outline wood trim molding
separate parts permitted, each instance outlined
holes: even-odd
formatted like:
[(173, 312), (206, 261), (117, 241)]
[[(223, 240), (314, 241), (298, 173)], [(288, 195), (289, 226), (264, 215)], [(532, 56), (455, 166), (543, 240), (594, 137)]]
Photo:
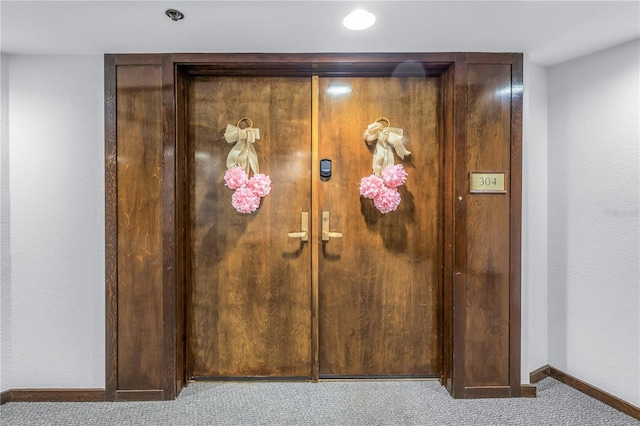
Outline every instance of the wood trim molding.
[(116, 401), (157, 401), (164, 400), (164, 393), (163, 389), (155, 389), (151, 390), (118, 390), (116, 393)]
[(444, 165), (444, 171), (441, 175), (439, 185), (442, 191), (442, 205), (440, 214), (443, 219), (442, 234), (442, 265), (441, 286), (442, 298), (441, 321), (442, 345), (442, 357), (441, 384), (446, 387), (450, 395), (453, 390), (453, 299), (452, 285), (453, 281), (454, 235), (454, 215), (455, 207), (454, 168), (445, 166), (453, 163), (454, 155), (454, 102), (455, 82), (454, 77), (455, 67), (451, 66), (443, 75), (442, 79), (441, 94), (444, 104), (444, 108), (440, 115), (442, 130), (439, 141), (441, 153), (440, 158)]
[[(4, 404), (10, 402), (98, 402), (107, 401), (105, 389), (77, 388), (64, 389), (56, 388), (46, 388), (42, 389), (13, 389), (0, 393), (0, 404)], [(119, 390), (115, 392), (115, 396), (111, 401), (156, 401), (165, 399), (163, 389), (155, 389), (153, 390)]]
[(550, 376), (550, 368), (552, 368), (548, 365), (545, 365), (535, 370), (530, 373), (530, 384), (534, 384), (539, 382), (545, 378)]
[(105, 324), (105, 367), (106, 383), (105, 398), (110, 401), (120, 398), (118, 392), (123, 385), (119, 381), (128, 375), (123, 370), (121, 360), (123, 346), (118, 338), (119, 328), (119, 288), (118, 227), (118, 190), (119, 186), (118, 165), (118, 67), (139, 66), (154, 66), (162, 68), (160, 103), (162, 111), (162, 191), (161, 195), (163, 240), (161, 249), (162, 263), (162, 282), (157, 286), (162, 289), (161, 327), (153, 332), (162, 335), (157, 360), (162, 365), (152, 367), (161, 370), (161, 377), (153, 377), (155, 383), (139, 385), (143, 388), (162, 386), (164, 394), (153, 399), (174, 399), (178, 394), (177, 385), (184, 375), (177, 367), (178, 358), (177, 305), (176, 249), (175, 238), (178, 233), (175, 227), (175, 177), (176, 173), (175, 154), (175, 134), (174, 65), (170, 54), (133, 55), (108, 55), (104, 56), (105, 96), (105, 287), (106, 293)]
[(513, 54), (511, 68), (512, 72), (511, 99), (511, 138), (510, 142), (511, 156), (509, 179), (509, 186), (511, 194), (510, 203), (510, 242), (509, 317), (510, 324), (509, 337), (510, 364), (509, 368), (510, 376), (511, 396), (518, 397), (522, 391), (521, 382), (521, 259), (522, 199), (522, 120), (523, 100), (522, 96), (523, 78), (523, 59), (522, 54)]
[[(511, 134), (512, 156), (510, 169), (511, 214), (521, 215), (521, 157), (522, 91), (522, 54), (446, 53), (402, 53), (262, 54), (248, 53), (226, 54), (174, 54), (105, 55), (105, 194), (106, 370), (106, 399), (111, 401), (126, 399), (174, 399), (186, 381), (185, 320), (188, 316), (183, 296), (189, 285), (185, 276), (185, 254), (181, 251), (183, 214), (182, 209), (184, 165), (180, 156), (182, 132), (180, 107), (181, 79), (197, 75), (296, 75), (373, 76), (390, 75), (398, 64), (411, 60), (422, 64), (431, 76), (442, 75), (446, 82), (445, 105), (449, 122), (443, 123), (449, 151), (444, 153), (446, 168), (450, 167), (444, 205), (450, 216), (445, 221), (444, 254), (446, 281), (444, 285), (447, 328), (442, 328), (440, 335), (449, 340), (444, 355), (442, 381), (455, 398), (481, 397), (484, 387), (466, 387), (487, 382), (465, 383), (465, 329), (466, 273), (467, 203), (457, 201), (467, 191), (466, 152), (467, 145), (466, 100), (467, 63), (512, 65), (512, 97)], [(118, 141), (117, 68), (131, 66), (158, 65), (162, 66), (162, 151), (163, 155), (162, 182), (162, 297), (161, 352), (158, 356), (162, 377), (147, 386), (124, 386), (119, 380), (130, 377), (124, 370), (129, 368), (122, 349), (129, 347), (118, 339), (119, 303), (122, 299), (123, 289), (118, 287), (118, 274), (125, 275), (118, 265)], [(516, 217), (508, 223), (510, 235), (508, 380), (502, 380), (509, 391), (487, 388), (489, 395), (500, 394), (516, 397), (524, 392), (520, 382), (520, 273), (521, 217)]]
[(449, 393), (455, 398), (465, 398), (465, 349), (464, 345), (466, 313), (465, 307), (466, 299), (466, 240), (467, 236), (466, 223), (466, 203), (459, 202), (457, 197), (466, 193), (466, 169), (465, 171), (467, 128), (466, 124), (467, 108), (465, 83), (467, 79), (467, 54), (459, 53), (456, 57), (454, 68), (453, 119), (453, 185), (454, 203), (452, 207), (453, 221), (453, 246), (451, 287), (452, 317), (452, 385)]
[(14, 389), (2, 393), (1, 402), (3, 404), (9, 402), (99, 402), (105, 400), (105, 389), (88, 389), (74, 388), (72, 389)]
[(164, 293), (163, 297), (164, 339), (164, 356), (165, 374), (163, 399), (175, 399), (178, 393), (177, 384), (184, 374), (177, 371), (178, 350), (177, 346), (178, 342), (177, 317), (178, 278), (176, 274), (177, 262), (176, 237), (179, 233), (175, 220), (176, 216), (176, 142), (177, 141), (174, 84), (174, 74), (173, 63), (171, 55), (165, 55), (161, 57), (163, 86), (162, 93), (163, 140), (162, 215), (163, 243)]
[(521, 397), (530, 398), (536, 398), (537, 396), (537, 390), (536, 386), (532, 385), (523, 384), (522, 386), (521, 384), (520, 395)]
[[(319, 176), (319, 143), (318, 139), (319, 129), (319, 76), (312, 76), (311, 115), (311, 176)], [(311, 240), (309, 245), (311, 258), (311, 312), (315, 313), (319, 311), (319, 247), (320, 243), (318, 233), (316, 232), (311, 232)], [(314, 382), (319, 380), (319, 319), (318, 315), (312, 315), (311, 322), (311, 378)], [(311, 206), (320, 206), (318, 185), (313, 185), (311, 196)], [(319, 223), (319, 212), (317, 208), (311, 208), (311, 223)]]
[(583, 381), (551, 366), (546, 365), (530, 373), (530, 377), (531, 383), (538, 382), (546, 377), (550, 377), (610, 406), (615, 409), (636, 419), (640, 420), (640, 408)]
[(512, 397), (511, 390), (511, 386), (479, 386), (475, 387), (464, 387), (464, 394), (463, 398), (471, 399), (484, 398), (507, 398)]
[(115, 66), (116, 56), (112, 55), (105, 55), (104, 79), (105, 91), (105, 366), (106, 388), (105, 395), (108, 400), (114, 400), (117, 387), (118, 359), (117, 320), (118, 306), (117, 281), (117, 191), (117, 142), (116, 113), (117, 109), (116, 100), (116, 70)]

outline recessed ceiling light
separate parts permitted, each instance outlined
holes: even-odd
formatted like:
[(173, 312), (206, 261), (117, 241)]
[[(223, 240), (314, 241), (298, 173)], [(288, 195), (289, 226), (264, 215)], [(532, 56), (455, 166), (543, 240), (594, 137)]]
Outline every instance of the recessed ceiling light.
[(176, 21), (180, 20), (184, 18), (184, 14), (178, 10), (174, 9), (168, 9), (164, 12), (168, 17), (174, 21)]
[(343, 21), (343, 25), (347, 28), (351, 30), (362, 30), (370, 27), (374, 24), (375, 20), (375, 15), (365, 10), (359, 9), (354, 11), (345, 17)]

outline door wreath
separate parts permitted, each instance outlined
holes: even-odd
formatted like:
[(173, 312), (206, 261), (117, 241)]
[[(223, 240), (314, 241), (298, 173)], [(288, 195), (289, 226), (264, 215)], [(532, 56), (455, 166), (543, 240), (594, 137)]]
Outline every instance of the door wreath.
[[(232, 206), (240, 213), (247, 214), (251, 213), (258, 209), (261, 199), (270, 193), (271, 187), (271, 181), (270, 176), (259, 173), (259, 164), (254, 144), (260, 137), (258, 128), (253, 128), (253, 122), (247, 117), (242, 117), (235, 126), (228, 123), (224, 135), (226, 142), (235, 145), (229, 153), (226, 164), (227, 170), (224, 175), (225, 185), (234, 190), (231, 201)], [(244, 121), (248, 127), (241, 128), (240, 126)], [(253, 176), (249, 179), (249, 174), (252, 170)]]
[[(411, 154), (403, 144), (403, 129), (391, 127), (389, 119), (385, 117), (380, 117), (367, 127), (364, 133), (365, 142), (370, 146), (375, 145), (372, 165), (373, 173), (361, 179), (360, 186), (360, 195), (373, 200), (374, 205), (381, 213), (385, 214), (396, 210), (400, 203), (401, 197), (397, 188), (405, 184), (407, 177), (407, 173), (401, 164), (394, 165), (394, 151), (402, 160), (406, 156)], [(381, 123), (386, 121), (386, 127)]]

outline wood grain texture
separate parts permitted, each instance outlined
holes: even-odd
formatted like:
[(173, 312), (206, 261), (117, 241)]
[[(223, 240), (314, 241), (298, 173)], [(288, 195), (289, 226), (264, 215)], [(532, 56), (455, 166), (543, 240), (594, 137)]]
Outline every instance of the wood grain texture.
[(536, 398), (537, 396), (537, 389), (535, 385), (531, 385), (523, 384), (520, 389), (520, 395), (521, 397), (532, 398)]
[(521, 252), (522, 214), (522, 124), (523, 102), (523, 54), (511, 54), (511, 107), (510, 138), (510, 185), (511, 190), (510, 203), (510, 276), (509, 280), (510, 294), (509, 319), (510, 323), (510, 380), (513, 396), (518, 396), (517, 391), (524, 388), (520, 386), (521, 378)]
[(156, 401), (165, 399), (165, 391), (162, 389), (149, 389), (145, 390), (118, 390), (116, 396), (116, 401)]
[(184, 53), (173, 55), (174, 61), (189, 73), (196, 75), (249, 75), (308, 76), (312, 75), (325, 76), (386, 76), (408, 69), (400, 66), (409, 64), (409, 68), (416, 65), (425, 70), (428, 75), (439, 75), (450, 66), (456, 54), (448, 53), (313, 53), (227, 53), (220, 54)]
[[(466, 214), (466, 273), (465, 304), (466, 310), (465, 333), (465, 393), (470, 396), (470, 388), (510, 386), (510, 315), (510, 203), (508, 187), (506, 194), (468, 194)], [(511, 129), (511, 66), (507, 64), (467, 64), (467, 107), (466, 171), (504, 171), (508, 174), (511, 162), (510, 153)]]
[(174, 69), (171, 55), (163, 55), (161, 60), (162, 70), (162, 146), (162, 261), (163, 273), (161, 286), (163, 307), (162, 312), (163, 336), (163, 388), (164, 392), (163, 399), (174, 399), (177, 395), (181, 386), (179, 382), (184, 373), (178, 371), (179, 358), (177, 349), (178, 341), (184, 333), (184, 327), (180, 332), (177, 326), (179, 314), (177, 302), (179, 291), (176, 272), (178, 268), (178, 263), (176, 242), (178, 234), (176, 220), (176, 153), (177, 145), (174, 77)]
[[(312, 321), (311, 325), (312, 349), (312, 380), (319, 380), (319, 291), (318, 287), (319, 271), (319, 258), (321, 250), (321, 236), (317, 226), (321, 216), (321, 212), (316, 208), (312, 208), (310, 214), (310, 228), (311, 232), (310, 241), (311, 267), (311, 303)], [(312, 133), (311, 168), (311, 176), (317, 178), (319, 174), (320, 163), (318, 142), (319, 124), (318, 118), (319, 112), (319, 76), (313, 76), (312, 81), (311, 104), (312, 113), (311, 118)], [(319, 205), (319, 184), (311, 184), (311, 207)], [(319, 183), (315, 179), (314, 182)]]
[(117, 313), (118, 319), (118, 390), (163, 388), (165, 378), (163, 318), (163, 216), (162, 196), (163, 176), (162, 172), (164, 136), (162, 94), (163, 82), (162, 65), (144, 65), (140, 66), (121, 66), (117, 68), (117, 135), (118, 139), (117, 172), (118, 223), (117, 227), (118, 265)]
[[(300, 230), (300, 212), (310, 211), (310, 104), (311, 78), (247, 77), (192, 77), (188, 89), (188, 127), (190, 198), (190, 245), (191, 289), (188, 320), (189, 374), (193, 376), (223, 377), (260, 376), (311, 376), (311, 329), (310, 250), (300, 239), (287, 238), (287, 233)], [(222, 138), (227, 123), (235, 124), (242, 117), (249, 117), (260, 131), (260, 138), (256, 145), (261, 172), (270, 175), (273, 189), (256, 212), (247, 215), (236, 212), (231, 203), (232, 192), (223, 182), (227, 155), (232, 146)]]
[(466, 250), (467, 232), (466, 228), (467, 184), (466, 159), (467, 128), (466, 124), (467, 86), (467, 71), (466, 54), (461, 53), (456, 56), (454, 67), (454, 123), (453, 184), (454, 188), (453, 227), (453, 275), (451, 279), (452, 283), (452, 350), (452, 385), (450, 389), (451, 394), (458, 399), (464, 397), (465, 381), (465, 324), (468, 318), (465, 306), (466, 302)]
[(176, 225), (175, 229), (176, 235), (176, 334), (176, 388), (178, 393), (187, 383), (187, 348), (186, 344), (187, 328), (187, 309), (186, 296), (189, 292), (187, 256), (189, 249), (189, 242), (188, 221), (189, 213), (185, 207), (187, 203), (189, 191), (189, 184), (186, 177), (188, 156), (186, 114), (186, 82), (187, 77), (179, 71), (176, 76), (176, 168)]
[(118, 335), (117, 331), (118, 317), (118, 280), (117, 276), (118, 258), (117, 233), (118, 217), (117, 176), (117, 139), (116, 70), (114, 55), (105, 55), (104, 71), (105, 77), (105, 213), (105, 398), (110, 401), (114, 401), (116, 396), (118, 371)]
[[(106, 251), (107, 328), (106, 399), (114, 399), (119, 376), (128, 375), (132, 387), (140, 384), (147, 389), (144, 398), (156, 398), (171, 397), (172, 391), (179, 382), (188, 359), (180, 361), (180, 348), (184, 346), (181, 323), (189, 328), (192, 323), (183, 316), (191, 315), (189, 305), (193, 292), (188, 288), (191, 264), (187, 262), (185, 253), (170, 248), (181, 246), (180, 238), (190, 242), (188, 218), (179, 216), (183, 210), (179, 208), (175, 217), (167, 209), (174, 209), (172, 196), (177, 192), (180, 203), (189, 196), (191, 188), (181, 189), (182, 175), (189, 170), (182, 162), (187, 155), (177, 154), (177, 164), (172, 138), (174, 138), (171, 112), (175, 101), (172, 97), (172, 71), (175, 64), (188, 78), (213, 78), (217, 75), (246, 75), (249, 79), (256, 75), (286, 76), (317, 75), (322, 77), (355, 76), (388, 76), (407, 61), (422, 63), (427, 75), (440, 80), (438, 107), (445, 111), (438, 124), (440, 150), (448, 127), (447, 120), (452, 120), (453, 131), (451, 137), (454, 148), (452, 153), (441, 152), (440, 177), (444, 176), (444, 183), (440, 185), (440, 210), (444, 227), (440, 227), (441, 262), (444, 267), (445, 278), (440, 284), (444, 304), (440, 312), (441, 345), (451, 344), (451, 365), (448, 389), (457, 397), (464, 397), (465, 387), (474, 388), (473, 395), (482, 396), (482, 389), (496, 387), (488, 377), (494, 375), (501, 389), (505, 375), (503, 366), (497, 366), (504, 361), (507, 365), (511, 396), (516, 395), (515, 386), (519, 388), (519, 332), (520, 296), (519, 291), (520, 255), (521, 146), (522, 56), (515, 54), (457, 54), (447, 53), (429, 54), (418, 53), (414, 54), (185, 54), (163, 55), (105, 55), (105, 113)], [(485, 81), (481, 69), (496, 69), (502, 66), (511, 67), (511, 92), (510, 141), (511, 145), (509, 182), (511, 215), (507, 220), (508, 228), (509, 276), (508, 313), (497, 314), (489, 309), (490, 305), (495, 309), (504, 309), (505, 295), (499, 289), (504, 283), (491, 287), (487, 283), (498, 283), (492, 279), (483, 280), (477, 270), (468, 269), (467, 257), (471, 252), (485, 254), (482, 250), (492, 252), (505, 242), (498, 237), (499, 245), (491, 235), (491, 249), (486, 249), (485, 241), (468, 246), (472, 234), (467, 235), (467, 221), (482, 219), (478, 213), (491, 206), (467, 198), (469, 163), (472, 159), (467, 157), (467, 132), (481, 133), (493, 131), (491, 107), (504, 111), (489, 100), (492, 86), (503, 81), (491, 72)], [(173, 188), (170, 170), (165, 167), (162, 172), (161, 202), (153, 193), (150, 200), (139, 199), (140, 204), (148, 202), (162, 205), (156, 216), (150, 215), (154, 227), (160, 219), (163, 236), (159, 237), (155, 228), (152, 238), (161, 238), (162, 243), (154, 246), (159, 250), (143, 254), (156, 260), (161, 259), (162, 266), (144, 261), (151, 274), (134, 269), (129, 250), (120, 251), (120, 231), (118, 226), (121, 219), (119, 201), (120, 192), (116, 190), (121, 171), (128, 172), (115, 160), (121, 145), (132, 140), (139, 141), (149, 137), (158, 138), (162, 166), (175, 167), (174, 173), (181, 183)], [(130, 117), (126, 118), (116, 101), (116, 79), (128, 78), (127, 72), (115, 72), (116, 68), (135, 70), (135, 78), (146, 81), (137, 87), (118, 86), (118, 95), (130, 101), (143, 103), (142, 110), (129, 106)], [(134, 294), (133, 288), (125, 288), (126, 299), (121, 307), (119, 301), (120, 279), (117, 271), (120, 265), (129, 265), (129, 271), (144, 277), (146, 289)], [(145, 128), (155, 115), (143, 104), (161, 105), (160, 126), (153, 124), (151, 133), (134, 130), (136, 126)], [(485, 326), (489, 326), (489, 341), (498, 342), (499, 347), (483, 348), (479, 340), (484, 337)], [(488, 300), (499, 292), (495, 306), (477, 297), (485, 293), (478, 285), (488, 285)], [(162, 348), (153, 356), (148, 353), (149, 346), (137, 339), (142, 336)], [(143, 149), (123, 159), (127, 163), (136, 155), (151, 156), (156, 162), (158, 153)], [(308, 251), (316, 250), (323, 262), (333, 255), (319, 244)], [(312, 216), (320, 211), (321, 192), (317, 192), (312, 198), (313, 205)], [(123, 117), (140, 123), (128, 127), (122, 136), (119, 127)], [(452, 75), (455, 87), (447, 95), (444, 71)], [(503, 315), (507, 315), (511, 324), (505, 350)], [(178, 113), (178, 136), (187, 139), (185, 125)], [(476, 312), (484, 312), (481, 325), (472, 323)], [(299, 219), (295, 218), (292, 227), (287, 225), (287, 231), (297, 230)], [(492, 255), (486, 258), (503, 266), (502, 260)], [(490, 105), (487, 117), (477, 106)], [(146, 360), (141, 370), (130, 362), (140, 363), (142, 358)], [(371, 167), (354, 166), (362, 169), (359, 180)], [(153, 179), (147, 175), (140, 188), (146, 185)], [(452, 241), (452, 253), (447, 253), (447, 241)], [(134, 348), (143, 347), (141, 354), (133, 355)], [(160, 72), (158, 68), (172, 68), (171, 73)], [(316, 167), (320, 153), (316, 153), (315, 161), (310, 168)], [(324, 141), (317, 141), (316, 150), (324, 146)], [(475, 123), (473, 128), (467, 128), (467, 119)], [(447, 324), (451, 325), (451, 336), (447, 338)], [(138, 188), (129, 178), (129, 189)], [(181, 305), (185, 292), (189, 303)], [(151, 69), (155, 69), (144, 78), (140, 75)], [(468, 208), (476, 219), (467, 218)], [(311, 263), (320, 275), (320, 265)], [(120, 327), (124, 330), (123, 340), (119, 338)], [(478, 268), (493, 266), (479, 262)], [(494, 271), (486, 269), (485, 274), (488, 278)], [(146, 243), (137, 243), (125, 243), (142, 247)], [(318, 302), (311, 294), (311, 306)], [(481, 226), (497, 227), (497, 222)], [(333, 240), (325, 248), (336, 247)], [(482, 228), (474, 225), (473, 232), (478, 232)], [(473, 305), (474, 312), (467, 310), (468, 304)], [(335, 230), (341, 226), (333, 220)], [(136, 160), (140, 163), (147, 162), (146, 158)], [(467, 58), (472, 66), (467, 71)], [(152, 331), (151, 336), (147, 336), (149, 325)], [(162, 129), (162, 136), (158, 137), (158, 128)], [(128, 146), (128, 154), (136, 149)], [(161, 371), (154, 370), (159, 362)], [(132, 216), (141, 221), (142, 215)], [(157, 308), (160, 314), (150, 313)], [(264, 232), (271, 232), (271, 228), (264, 228)], [(137, 394), (131, 389), (132, 399)], [(394, 125), (400, 125), (391, 116)], [(445, 369), (447, 360), (441, 360)], [(450, 313), (451, 322), (445, 320)], [(467, 276), (474, 275), (468, 283)], [(324, 128), (316, 120), (315, 125)], [(319, 311), (315, 310), (311, 315), (317, 315)], [(489, 362), (485, 366), (485, 354)], [(227, 193), (226, 203), (231, 198)], [(318, 231), (312, 237), (317, 239)], [(351, 122), (351, 117), (343, 119)]]
[[(413, 77), (409, 78), (387, 77), (383, 78), (321, 78), (319, 100), (319, 156), (332, 159), (334, 171), (331, 180), (319, 183), (319, 210), (330, 211), (331, 230), (344, 233), (342, 238), (333, 238), (321, 246), (319, 272), (320, 376), (439, 375), (441, 362), (440, 320), (441, 262), (442, 252), (440, 238), (441, 210), (439, 123), (439, 104), (440, 80), (436, 78)], [(372, 173), (372, 154), (362, 138), (367, 126), (380, 116), (389, 117), (392, 126), (404, 128), (405, 144), (413, 154), (404, 161), (396, 160), (404, 165), (409, 175), (406, 185), (400, 188), (402, 200), (397, 211), (382, 216), (370, 201), (359, 196), (359, 180)], [(351, 87), (350, 95), (332, 96), (327, 90), (333, 86)]]
[(506, 398), (511, 397), (511, 388), (508, 386), (480, 386), (478, 387), (467, 387), (464, 389), (464, 393), (462, 397), (467, 399), (486, 398)]
[(537, 383), (550, 375), (550, 367), (547, 363), (547, 365), (541, 367), (531, 372), (530, 373), (530, 383), (534, 384)]
[(453, 382), (453, 290), (454, 222), (455, 202), (454, 171), (454, 79), (455, 67), (451, 66), (442, 76), (440, 99), (441, 109), (440, 118), (440, 145), (443, 161), (443, 169), (440, 173), (443, 203), (442, 208), (443, 222), (442, 233), (443, 237), (442, 244), (442, 263), (443, 267), (441, 323), (442, 335), (442, 361), (441, 382), (451, 393)]

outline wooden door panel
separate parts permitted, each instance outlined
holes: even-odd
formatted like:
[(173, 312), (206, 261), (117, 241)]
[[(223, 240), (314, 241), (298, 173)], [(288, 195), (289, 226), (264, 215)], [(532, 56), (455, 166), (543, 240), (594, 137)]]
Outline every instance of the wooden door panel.
[(163, 346), (162, 319), (163, 294), (162, 217), (163, 209), (161, 196), (162, 182), (162, 91), (162, 68), (157, 65), (119, 67), (117, 72), (118, 92), (117, 132), (120, 142), (118, 148), (117, 175), (118, 182), (117, 191), (117, 237), (118, 257), (117, 270), (118, 318), (127, 319), (117, 322), (118, 339), (117, 352), (118, 367), (117, 380), (119, 390), (153, 390), (162, 388), (163, 378)]
[[(506, 194), (468, 194), (466, 222), (467, 242), (466, 252), (467, 266), (466, 298), (465, 351), (471, 355), (465, 358), (465, 382), (468, 387), (493, 386), (509, 386), (510, 302), (510, 234), (503, 228), (510, 220), (510, 198), (509, 173), (506, 180)], [(511, 64), (468, 64), (467, 111), (467, 162), (466, 167), (468, 171), (509, 171), (511, 159), (510, 147), (511, 127)], [(476, 361), (480, 357), (484, 360), (481, 364)]]
[[(321, 78), (319, 86), (319, 156), (333, 160), (333, 176), (328, 182), (319, 182), (319, 209), (329, 211), (332, 230), (343, 233), (343, 238), (333, 238), (321, 247), (319, 263), (319, 369), (320, 376), (435, 375), (440, 373), (441, 343), (439, 339), (441, 291), (441, 158), (438, 127), (440, 82), (437, 78)], [(396, 163), (402, 163), (408, 173), (407, 185), (400, 187), (402, 201), (396, 211), (383, 215), (376, 210), (371, 200), (359, 197), (359, 180), (372, 173), (372, 152), (364, 142), (363, 134), (368, 125), (381, 116), (387, 117), (393, 126), (405, 129), (405, 145), (413, 154), (403, 161), (396, 157)]]
[[(199, 77), (190, 81), (188, 94), (191, 200), (191, 299), (189, 343), (190, 375), (203, 377), (274, 376), (308, 376), (311, 367), (310, 296), (310, 250), (298, 240), (286, 239), (286, 233), (298, 229), (300, 212), (310, 210), (310, 87), (308, 79), (297, 80), (292, 90), (286, 79)], [(321, 246), (319, 264), (320, 374), (359, 376), (384, 375), (438, 375), (441, 351), (439, 338), (441, 257), (440, 215), (441, 160), (438, 127), (439, 79), (414, 78), (370, 78), (322, 79), (320, 85), (319, 108), (319, 154), (334, 161), (334, 176), (327, 182), (316, 181), (320, 209), (330, 211), (331, 227), (345, 235)], [(361, 199), (358, 189), (359, 179), (371, 173), (372, 154), (361, 137), (366, 126), (382, 113), (392, 119), (392, 125), (405, 129), (405, 143), (414, 155), (402, 162), (409, 173), (407, 184), (399, 189), (403, 199), (397, 211), (382, 216), (369, 200)], [(222, 182), (229, 146), (221, 138), (226, 123), (248, 115), (261, 130), (262, 139), (256, 143), (262, 170), (272, 176), (274, 191), (264, 199), (259, 211), (251, 215), (239, 215), (230, 205), (231, 192)], [(350, 96), (332, 96), (328, 88), (337, 85), (350, 85)], [(241, 101), (244, 93), (252, 93), (251, 100)], [(310, 228), (320, 233), (319, 222)]]
[[(311, 80), (306, 78), (223, 77), (205, 76), (192, 78), (189, 83), (187, 104), (190, 211), (190, 294), (188, 314), (188, 349), (189, 375), (202, 377), (251, 376), (310, 376), (311, 355), (310, 268), (310, 251), (297, 239), (287, 238), (287, 234), (300, 228), (300, 213), (310, 209), (310, 102)], [(272, 192), (263, 199), (258, 210), (250, 214), (237, 213), (231, 204), (232, 190), (224, 185), (227, 155), (232, 147), (222, 138), (227, 123), (235, 124), (242, 117), (249, 117), (260, 131), (260, 138), (255, 144), (261, 171), (272, 179)]]

